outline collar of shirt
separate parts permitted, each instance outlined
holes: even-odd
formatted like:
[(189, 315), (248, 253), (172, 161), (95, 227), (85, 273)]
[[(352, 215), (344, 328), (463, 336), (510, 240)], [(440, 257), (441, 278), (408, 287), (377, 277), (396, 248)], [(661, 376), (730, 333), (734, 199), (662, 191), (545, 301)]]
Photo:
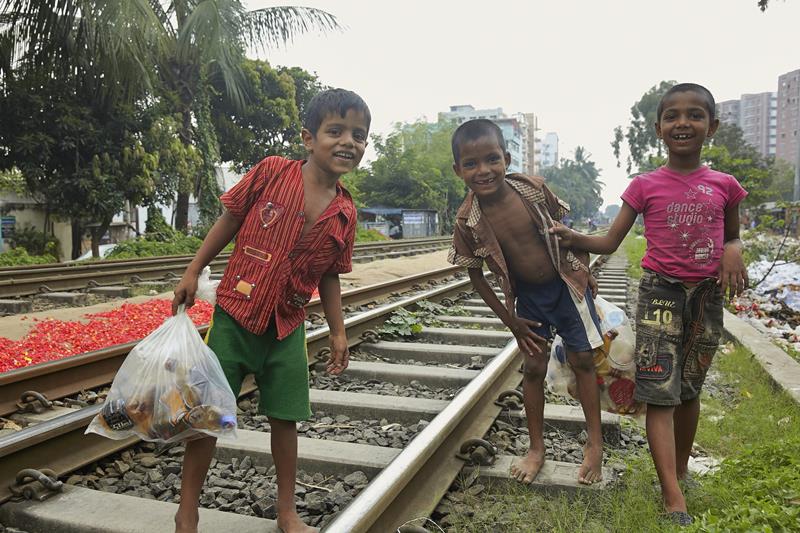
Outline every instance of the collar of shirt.
[[(506, 181), (522, 198), (531, 218), (547, 247), (549, 256), (555, 269), (579, 299), (583, 298), (588, 281), (588, 254), (583, 253), (578, 256), (570, 250), (561, 250), (557, 238), (546, 231), (553, 225), (553, 220), (547, 207), (547, 197), (544, 191), (544, 180), (540, 177), (530, 177), (519, 174), (507, 174)], [(499, 277), (498, 281), (503, 289), (508, 302), (514, 302), (514, 289), (512, 280), (500, 246), (492, 228), (483, 218), (478, 199), (470, 190), (456, 218), (465, 219), (465, 224), (473, 233), (480, 246), (474, 251), (475, 255), (484, 257), (490, 269)], [(552, 198), (565, 213), (569, 210), (569, 206), (559, 198), (551, 194)]]

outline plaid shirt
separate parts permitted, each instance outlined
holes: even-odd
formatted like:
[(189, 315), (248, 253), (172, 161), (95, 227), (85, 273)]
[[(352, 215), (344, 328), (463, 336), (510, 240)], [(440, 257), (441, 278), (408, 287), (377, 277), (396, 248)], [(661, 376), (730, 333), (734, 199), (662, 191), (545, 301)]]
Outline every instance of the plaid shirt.
[[(546, 231), (553, 225), (553, 220), (559, 220), (569, 212), (569, 205), (554, 195), (544, 183), (544, 179), (538, 176), (530, 177), (519, 174), (508, 174), (505, 180), (522, 198), (528, 214), (543, 240), (554, 268), (579, 300), (584, 297), (588, 285), (589, 273), (588, 267), (589, 259), (588, 253), (569, 250), (560, 248), (557, 238)], [(506, 300), (506, 308), (511, 316), (515, 316), (514, 282), (510, 275), (502, 250), (490, 225), (484, 220), (479, 203), (473, 192), (469, 191), (457, 214), (452, 244), (448, 256), (449, 263), (469, 268), (482, 268), (484, 261), (495, 275), (504, 293)]]
[(274, 314), (279, 339), (283, 339), (304, 321), (306, 305), (324, 273), (350, 273), (356, 226), (356, 210), (350, 195), (338, 182), (336, 196), (309, 232), (301, 238), (304, 222), (304, 191), (301, 167), (303, 162), (272, 156), (261, 161), (235, 186), (220, 197), (226, 209), (243, 222), (237, 234), (235, 247), (217, 291), (217, 303), (242, 326), (253, 333), (262, 335)]

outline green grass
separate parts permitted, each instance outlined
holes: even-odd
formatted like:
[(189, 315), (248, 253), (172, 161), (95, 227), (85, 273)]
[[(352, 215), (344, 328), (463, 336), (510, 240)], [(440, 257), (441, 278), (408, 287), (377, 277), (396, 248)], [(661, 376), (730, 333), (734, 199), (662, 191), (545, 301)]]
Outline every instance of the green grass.
[(639, 238), (639, 234), (634, 230), (627, 235), (622, 244), (623, 250), (629, 263), (627, 271), (630, 277), (637, 280), (641, 278), (642, 273), (642, 269), (640, 265), (641, 261), (646, 249), (646, 240), (643, 238)]

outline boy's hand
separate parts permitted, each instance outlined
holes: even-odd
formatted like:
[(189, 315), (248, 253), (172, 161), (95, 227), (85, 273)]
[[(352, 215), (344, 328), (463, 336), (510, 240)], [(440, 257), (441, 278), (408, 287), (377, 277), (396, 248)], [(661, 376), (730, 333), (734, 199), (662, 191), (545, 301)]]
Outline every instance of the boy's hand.
[(554, 225), (547, 231), (551, 234), (556, 235), (561, 246), (567, 248), (572, 248), (574, 244), (573, 239), (575, 232), (571, 229), (557, 221), (554, 221)]
[(740, 244), (737, 240), (736, 242), (726, 243), (720, 263), (718, 285), (720, 284), (723, 298), (728, 290), (731, 301), (735, 295), (742, 294), (749, 283), (747, 272), (743, 262)]
[(589, 288), (590, 288), (593, 299), (596, 299), (598, 294), (599, 286), (598, 288), (598, 283), (595, 277), (590, 273), (589, 275), (588, 284)]
[(197, 291), (198, 283), (198, 276), (187, 270), (181, 279), (174, 291), (174, 295), (172, 303), (172, 314), (173, 316), (177, 314), (179, 305), (184, 304), (187, 309), (193, 306), (195, 302), (195, 295)]
[(330, 335), (330, 350), (331, 352), (326, 369), (329, 374), (337, 375), (344, 371), (349, 366), (349, 348), (346, 333), (341, 333), (343, 334)]
[(547, 341), (543, 338), (531, 330), (532, 327), (540, 327), (541, 323), (519, 317), (513, 317), (509, 326), (518, 343), (520, 350), (527, 355), (532, 357), (536, 354), (542, 354), (542, 351), (538, 344)]

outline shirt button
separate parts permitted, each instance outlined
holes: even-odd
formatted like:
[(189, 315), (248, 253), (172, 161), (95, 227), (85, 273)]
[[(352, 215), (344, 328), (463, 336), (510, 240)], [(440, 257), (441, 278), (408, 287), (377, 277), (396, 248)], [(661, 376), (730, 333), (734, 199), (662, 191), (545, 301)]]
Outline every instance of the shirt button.
[(268, 226), (267, 224), (263, 224), (262, 227), (263, 228), (267, 228)]
[(272, 207), (273, 209), (274, 204), (272, 202), (268, 202), (266, 205), (266, 207), (271, 209)]
[(302, 211), (298, 211), (297, 214), (298, 217), (304, 217), (304, 212)]

